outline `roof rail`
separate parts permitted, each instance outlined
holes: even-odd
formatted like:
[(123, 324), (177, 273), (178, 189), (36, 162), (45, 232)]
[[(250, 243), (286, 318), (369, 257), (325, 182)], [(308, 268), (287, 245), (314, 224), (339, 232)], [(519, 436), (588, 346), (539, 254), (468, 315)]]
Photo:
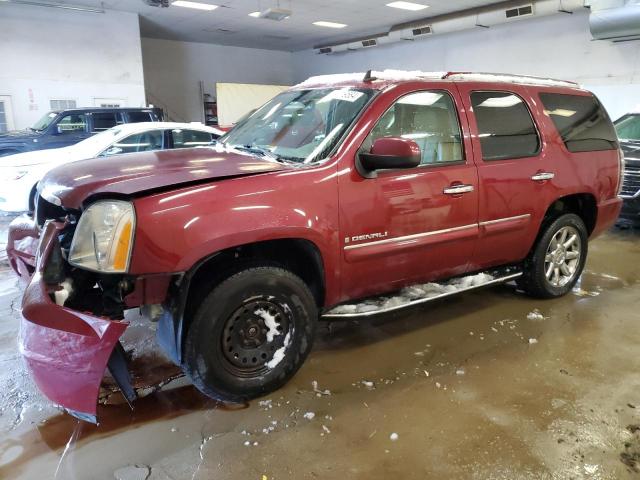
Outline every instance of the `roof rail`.
[(575, 82), (533, 76), (509, 74), (487, 73), (461, 72), (448, 72), (441, 78), (445, 79), (458, 80), (483, 81), (494, 81), (512, 83), (517, 83), (533, 85), (561, 86), (578, 88), (579, 84)]

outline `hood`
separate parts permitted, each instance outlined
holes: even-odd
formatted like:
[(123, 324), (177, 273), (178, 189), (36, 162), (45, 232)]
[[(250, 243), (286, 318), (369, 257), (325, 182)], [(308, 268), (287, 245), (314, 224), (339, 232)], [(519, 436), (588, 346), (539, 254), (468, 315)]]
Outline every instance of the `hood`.
[(14, 130), (16, 131), (11, 131), (0, 134), (0, 143), (4, 141), (12, 141), (31, 140), (38, 137), (42, 135), (37, 132), (30, 130)]
[(32, 151), (10, 155), (3, 157), (0, 163), (0, 168), (5, 167), (15, 167), (32, 166), (57, 160), (64, 161), (73, 159), (71, 147), (64, 147), (62, 148)]
[(39, 185), (40, 194), (49, 202), (73, 209), (79, 209), (86, 198), (97, 194), (134, 195), (153, 190), (198, 183), (211, 180), (284, 170), (291, 167), (244, 153), (218, 147), (134, 153), (79, 161), (61, 166), (49, 171)]

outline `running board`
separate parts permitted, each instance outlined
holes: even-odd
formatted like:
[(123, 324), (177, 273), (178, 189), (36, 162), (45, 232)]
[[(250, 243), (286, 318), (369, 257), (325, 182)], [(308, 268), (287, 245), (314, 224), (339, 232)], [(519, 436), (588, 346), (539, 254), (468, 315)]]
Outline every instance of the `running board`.
[[(495, 270), (473, 275), (452, 279), (447, 282), (424, 284), (414, 286), (410, 286), (393, 294), (382, 295), (378, 297), (374, 297), (357, 302), (337, 305), (320, 316), (325, 319), (341, 319), (348, 318), (365, 317), (387, 313), (430, 302), (451, 296), (485, 287), (510, 281), (522, 276), (523, 272), (513, 267), (497, 271)], [(441, 286), (443, 289), (449, 287), (452, 291), (447, 291), (420, 298), (411, 299), (407, 302), (401, 304), (384, 307), (385, 300), (387, 301), (394, 298), (411, 288), (423, 288), (426, 286)], [(471, 282), (472, 285), (456, 287), (455, 282), (460, 282), (464, 283), (466, 279), (472, 280), (481, 275), (490, 275), (491, 278), (481, 282)], [(357, 304), (368, 306), (366, 311), (348, 311), (352, 305), (357, 310)], [(383, 303), (376, 309), (374, 309), (376, 301)]]

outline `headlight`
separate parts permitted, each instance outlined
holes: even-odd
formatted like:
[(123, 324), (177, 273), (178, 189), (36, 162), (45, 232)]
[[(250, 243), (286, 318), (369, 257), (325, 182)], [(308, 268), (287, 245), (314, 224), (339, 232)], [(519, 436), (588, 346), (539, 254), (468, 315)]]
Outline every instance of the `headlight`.
[(114, 200), (115, 201), (99, 201), (91, 205), (81, 216), (73, 238), (69, 255), (69, 263), (75, 266), (99, 272), (124, 273), (128, 270), (131, 251), (133, 243), (133, 235), (135, 224), (135, 214), (133, 206), (130, 202)]

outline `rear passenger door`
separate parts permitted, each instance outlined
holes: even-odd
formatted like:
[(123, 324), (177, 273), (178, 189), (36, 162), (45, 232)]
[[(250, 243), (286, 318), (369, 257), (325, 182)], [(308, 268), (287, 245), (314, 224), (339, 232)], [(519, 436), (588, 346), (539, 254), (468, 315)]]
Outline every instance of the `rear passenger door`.
[(526, 88), (513, 85), (498, 85), (490, 84), (491, 88), (480, 88), (460, 82), (458, 86), (467, 110), (479, 180), (479, 240), (472, 258), (472, 269), (477, 270), (521, 260), (526, 257), (535, 239), (544, 215), (554, 196), (556, 189), (554, 185), (555, 166), (536, 121), (543, 113), (531, 98)]

